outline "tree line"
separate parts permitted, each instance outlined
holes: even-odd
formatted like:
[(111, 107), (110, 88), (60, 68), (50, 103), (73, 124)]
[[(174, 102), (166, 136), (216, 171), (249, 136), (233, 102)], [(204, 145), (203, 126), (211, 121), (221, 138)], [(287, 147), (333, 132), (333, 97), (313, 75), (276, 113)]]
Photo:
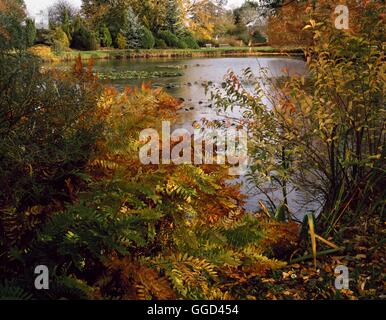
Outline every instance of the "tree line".
[(215, 46), (222, 44), (233, 46), (242, 46), (266, 42), (264, 24), (265, 20), (261, 18), (261, 8), (253, 1), (247, 1), (237, 9), (227, 9), (225, 0), (168, 0), (164, 1), (148, 0), (141, 1), (135, 0), (119, 0), (115, 1), (83, 0), (81, 8), (76, 8), (65, 0), (59, 0), (48, 9), (48, 28), (36, 30), (31, 19), (26, 19), (30, 36), (27, 46), (35, 44), (43, 44), (51, 46), (59, 52), (70, 48), (80, 50), (95, 50), (101, 48), (136, 49), (169, 48), (196, 49), (207, 44)]

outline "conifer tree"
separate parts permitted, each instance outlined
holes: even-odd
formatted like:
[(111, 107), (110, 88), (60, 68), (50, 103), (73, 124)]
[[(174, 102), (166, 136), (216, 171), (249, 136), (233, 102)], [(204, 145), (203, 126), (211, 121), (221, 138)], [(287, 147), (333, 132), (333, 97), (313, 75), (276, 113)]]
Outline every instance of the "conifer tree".
[(101, 45), (104, 47), (111, 47), (112, 45), (112, 39), (111, 34), (108, 27), (105, 24), (102, 28), (101, 33)]
[(167, 0), (166, 9), (166, 14), (165, 25), (166, 29), (170, 31), (175, 34), (177, 33), (181, 26), (180, 21), (180, 14), (179, 5), (177, 1), (178, 0)]
[(35, 21), (31, 19), (26, 19), (25, 33), (26, 45), (28, 47), (30, 47), (34, 45), (36, 39), (36, 35), (37, 33), (35, 25)]
[(62, 21), (61, 27), (62, 29), (66, 34), (69, 40), (71, 40), (71, 35), (73, 31), (72, 29), (72, 25), (68, 10), (66, 9), (64, 13), (64, 15)]
[(123, 27), (121, 31), (124, 36), (126, 40), (127, 49), (128, 48), (133, 48), (131, 49), (139, 48), (141, 45), (141, 41), (143, 34), (143, 27), (139, 20), (138, 16), (135, 13), (132, 8), (133, 7), (129, 7), (127, 11), (127, 15), (128, 19), (127, 18), (126, 26)]

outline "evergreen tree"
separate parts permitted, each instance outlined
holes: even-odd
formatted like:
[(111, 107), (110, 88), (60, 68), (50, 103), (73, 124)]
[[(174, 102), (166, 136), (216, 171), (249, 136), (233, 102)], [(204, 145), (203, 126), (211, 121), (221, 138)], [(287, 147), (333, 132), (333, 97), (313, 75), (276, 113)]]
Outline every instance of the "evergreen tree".
[(129, 7), (127, 11), (127, 15), (128, 19), (127, 18), (126, 26), (123, 27), (121, 31), (124, 36), (126, 40), (127, 49), (128, 48), (137, 48), (141, 47), (141, 40), (143, 36), (143, 27), (139, 20), (138, 16), (136, 15), (131, 7)]
[(74, 31), (71, 43), (71, 47), (75, 49), (89, 51), (98, 49), (97, 48), (97, 43), (98, 41), (96, 36), (94, 32), (90, 30), (83, 25), (80, 25), (79, 29), (78, 29)]
[(180, 17), (179, 6), (177, 0), (167, 0), (166, 9), (166, 14), (165, 25), (166, 29), (170, 31), (175, 34), (178, 32), (181, 26), (180, 23)]
[(124, 36), (121, 32), (119, 32), (116, 38), (115, 43), (117, 48), (120, 49), (125, 49), (126, 47), (126, 40)]
[(144, 27), (143, 28), (143, 34), (141, 40), (141, 47), (145, 49), (150, 49), (154, 48), (155, 44), (155, 39), (152, 33), (148, 28)]
[(105, 24), (102, 28), (101, 33), (101, 45), (104, 47), (111, 47), (112, 45), (112, 39), (111, 34), (108, 27)]
[(37, 33), (35, 25), (35, 21), (31, 19), (26, 19), (25, 34), (26, 43), (26, 47), (30, 47), (34, 45), (36, 38)]
[(68, 10), (66, 9), (65, 9), (62, 21), (61, 27), (62, 29), (66, 34), (69, 40), (71, 40), (71, 34), (73, 30), (72, 29), (72, 25)]
[(62, 29), (61, 27), (56, 27), (53, 31), (53, 45), (54, 49), (56, 52), (60, 52), (65, 50), (69, 48), (70, 42), (66, 34)]
[(74, 32), (80, 29), (84, 24), (84, 22), (80, 15), (78, 14), (74, 19), (72, 24), (72, 28), (73, 32)]

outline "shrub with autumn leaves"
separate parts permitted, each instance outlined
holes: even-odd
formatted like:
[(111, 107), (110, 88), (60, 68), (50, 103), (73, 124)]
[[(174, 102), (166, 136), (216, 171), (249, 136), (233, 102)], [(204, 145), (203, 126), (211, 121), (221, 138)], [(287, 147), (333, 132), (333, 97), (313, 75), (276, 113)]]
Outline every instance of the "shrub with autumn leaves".
[[(244, 117), (241, 122), (250, 132), (249, 148), (253, 161), (250, 167), (249, 179), (261, 194), (266, 196), (266, 204), (260, 204), (262, 208), (269, 207), (268, 214), (285, 220), (296, 219), (294, 208), (289, 206), (290, 194), (301, 195), (301, 206), (309, 208), (304, 221), (299, 246), (291, 255), (292, 261), (301, 262), (297, 267), (302, 274), (307, 268), (307, 260), (314, 259), (313, 285), (317, 286), (319, 293), (315, 293), (308, 285), (309, 277), (296, 286), (296, 292), (288, 295), (295, 299), (371, 297), (376, 298), (383, 297), (382, 280), (384, 276), (384, 250), (382, 246), (385, 229), (381, 227), (385, 209), (385, 153), (386, 149), (384, 92), (385, 86), (384, 39), (384, 4), (380, 1), (348, 1), (350, 12), (350, 30), (337, 30), (331, 16), (331, 9), (337, 5), (329, 1), (305, 1), (300, 4), (294, 3), (282, 9), (282, 13), (289, 12), (298, 8), (298, 15), (311, 18), (303, 26), (297, 21), (288, 21), (311, 36), (305, 55), (308, 71), (307, 75), (284, 76), (280, 79), (268, 77), (266, 69), (257, 75), (249, 67), (241, 77), (230, 71), (222, 87), (214, 90), (212, 96), (221, 112), (241, 105)], [(343, 294), (331, 285), (331, 266), (346, 260), (342, 265), (350, 265), (350, 274), (354, 274), (360, 284), (351, 292)], [(356, 233), (358, 229), (362, 230), (367, 246), (357, 245)], [(266, 298), (288, 298), (272, 292)], [(272, 197), (272, 190), (281, 195), (276, 203)], [(306, 294), (299, 294), (299, 287), (306, 288)], [(275, 279), (266, 279), (271, 286)], [(379, 245), (374, 245), (374, 239), (378, 239)], [(339, 257), (323, 257), (335, 254)], [(366, 259), (367, 263), (362, 263), (360, 259)], [(287, 289), (292, 284), (286, 282)], [(268, 99), (270, 108), (266, 108)], [(364, 290), (365, 285), (371, 290)], [(368, 279), (368, 284), (362, 281)]]
[[(158, 89), (154, 90), (145, 84), (140, 88), (128, 88), (120, 92), (113, 88), (101, 88), (92, 73), (92, 65), (85, 67), (79, 59), (71, 72), (50, 71), (43, 73), (38, 67), (12, 56), (15, 65), (20, 68), (19, 76), (31, 86), (31, 91), (20, 91), (20, 102), (32, 106), (17, 118), (15, 112), (3, 114), (2, 143), (13, 143), (14, 148), (3, 154), (1, 162), (2, 183), (8, 181), (1, 204), (2, 254), (1, 272), (5, 281), (0, 287), (0, 296), (10, 298), (65, 299), (217, 299), (246, 298), (249, 293), (242, 289), (244, 285), (268, 271), (282, 267), (285, 263), (266, 257), (272, 252), (270, 243), (263, 243), (267, 235), (279, 238), (292, 233), (296, 239), (297, 232), (285, 229), (269, 233), (270, 226), (240, 208), (244, 200), (237, 186), (229, 184), (228, 169), (222, 166), (162, 165), (143, 166), (139, 160), (139, 132), (145, 128), (159, 126), (161, 119), (173, 120), (181, 102)], [(48, 265), (51, 275), (51, 289), (47, 292), (36, 291), (33, 287), (34, 280), (33, 265)], [(14, 159), (6, 162), (4, 156), (15, 157), (15, 148), (25, 148), (23, 161), (16, 168)], [(9, 82), (15, 86), (6, 98), (10, 101), (15, 98), (15, 91), (23, 82)], [(38, 90), (43, 85), (54, 90)], [(271, 224), (272, 230), (278, 230), (276, 225)]]

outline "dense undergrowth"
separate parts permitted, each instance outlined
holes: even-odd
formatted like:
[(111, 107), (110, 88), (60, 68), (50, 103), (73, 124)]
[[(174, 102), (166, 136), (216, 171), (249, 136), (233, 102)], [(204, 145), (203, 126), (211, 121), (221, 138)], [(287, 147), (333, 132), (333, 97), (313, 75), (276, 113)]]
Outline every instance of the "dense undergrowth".
[[(273, 80), (268, 69), (255, 76), (254, 70), (247, 69), (241, 77), (230, 71), (224, 85), (212, 93), (212, 97), (220, 111), (226, 111), (236, 106), (243, 106), (244, 118), (240, 124), (248, 129), (251, 135), (249, 143), (253, 159), (249, 175), (250, 180), (266, 198), (265, 205), (276, 218), (287, 221), (296, 218), (289, 204), (291, 194), (301, 195), (306, 217), (303, 223), (300, 245), (291, 258), (291, 262), (298, 265), (296, 269), (289, 267), (291, 277), (279, 274), (279, 278), (268, 279), (272, 290), (266, 294), (268, 298), (319, 298), (360, 297), (365, 298), (382, 296), (385, 258), (384, 241), (385, 183), (386, 179), (385, 162), (385, 119), (384, 88), (385, 84), (384, 43), (382, 4), (377, 2), (363, 4), (350, 2), (350, 10), (362, 10), (351, 31), (336, 30), (327, 17), (334, 5), (327, 1), (323, 1), (308, 12), (309, 23), (303, 28), (313, 34), (313, 45), (306, 51), (308, 76), (288, 76)], [(352, 291), (348, 290), (343, 295), (336, 291), (331, 280), (331, 273), (337, 265), (349, 267)], [(307, 289), (303, 295), (299, 290), (299, 285), (304, 287), (309, 282), (316, 286), (316, 290)], [(312, 258), (314, 269), (311, 276), (305, 267)], [(279, 202), (272, 199), (272, 189), (281, 194)], [(284, 296), (280, 291), (285, 289), (291, 289)], [(267, 99), (271, 107), (267, 109)], [(298, 275), (305, 272), (306, 276)], [(319, 204), (316, 211), (315, 204)]]
[[(231, 108), (236, 102), (246, 107), (244, 123), (253, 135), (250, 142), (253, 161), (249, 178), (259, 187), (268, 181), (283, 193), (283, 203), (261, 203), (261, 213), (253, 214), (241, 210), (244, 198), (237, 185), (230, 185), (226, 166), (177, 166), (171, 165), (143, 166), (138, 159), (138, 150), (145, 143), (138, 138), (141, 130), (149, 127), (158, 129), (162, 120), (173, 120), (181, 102), (145, 84), (140, 88), (127, 88), (122, 91), (102, 87), (93, 73), (92, 64), (83, 65), (80, 56), (71, 71), (44, 70), (39, 59), (9, 41), (6, 29), (0, 29), (0, 272), (0, 299), (275, 299), (380, 298), (383, 292), (385, 249), (384, 207), (385, 155), (384, 62), (382, 22), (377, 20), (379, 7), (371, 7), (356, 35), (339, 33), (312, 19), (308, 27), (315, 35), (315, 44), (307, 53), (310, 78), (295, 77), (281, 84), (266, 82), (277, 90), (271, 98), (273, 109), (267, 109), (261, 98), (265, 92), (259, 85), (251, 94), (234, 73), (230, 73), (223, 88), (213, 96), (221, 109)], [(296, 186), (299, 192), (323, 199), (323, 207), (319, 215), (309, 213), (304, 224), (293, 222), (286, 200), (289, 183)], [(336, 290), (334, 269), (338, 264), (349, 267), (351, 281), (350, 290)], [(47, 265), (50, 272), (50, 290), (36, 290), (34, 268), (39, 265)], [(249, 82), (254, 81), (249, 69), (245, 74)]]
[[(3, 71), (13, 68), (18, 72), (2, 72), (2, 88), (8, 85), (11, 89), (2, 91), (2, 110), (9, 110), (2, 113), (1, 142), (1, 273), (4, 279), (0, 292), (2, 298), (73, 299), (91, 298), (152, 299), (169, 299), (173, 298), (200, 299), (244, 298), (250, 293), (243, 291), (243, 285), (258, 275), (263, 275), (269, 270), (282, 267), (286, 264), (267, 257), (278, 241), (296, 240), (297, 225), (283, 225), (272, 241), (265, 238), (267, 230), (278, 227), (276, 222), (262, 224), (255, 216), (243, 212), (240, 208), (243, 198), (236, 186), (228, 186), (226, 168), (217, 166), (142, 166), (138, 160), (139, 132), (146, 127), (157, 127), (160, 119), (173, 119), (180, 102), (160, 90), (153, 90), (145, 85), (118, 92), (112, 88), (100, 88), (90, 68), (85, 68), (79, 58), (72, 72), (65, 73), (54, 71), (43, 74), (34, 58), (23, 55), (2, 55)], [(41, 292), (34, 289), (34, 268), (38, 265), (47, 265), (51, 273), (50, 290)]]

